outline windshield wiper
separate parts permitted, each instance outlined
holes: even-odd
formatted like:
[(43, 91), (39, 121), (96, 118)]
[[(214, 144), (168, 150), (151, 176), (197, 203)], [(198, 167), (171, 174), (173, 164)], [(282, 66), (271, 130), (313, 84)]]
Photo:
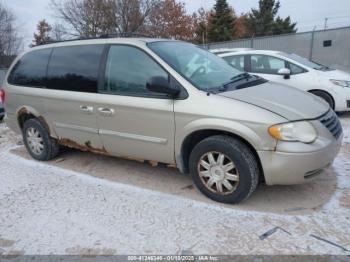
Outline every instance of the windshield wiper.
[(205, 91), (209, 94), (216, 94), (218, 93), (227, 91), (229, 89), (238, 89), (238, 87), (244, 87), (251, 84), (251, 83), (256, 82), (262, 83), (266, 82), (266, 80), (262, 78), (255, 75), (252, 75), (248, 73), (242, 73), (233, 77), (227, 82), (219, 86), (208, 88)]
[(253, 76), (246, 72), (243, 73), (239, 74), (231, 78), (232, 81), (228, 82), (230, 83), (234, 82), (239, 81), (242, 79), (249, 79)]
[(332, 70), (327, 66), (321, 66), (317, 68), (314, 68), (314, 69), (323, 71)]
[(249, 74), (245, 72), (237, 75), (231, 78), (231, 80), (225, 83), (220, 87), (219, 91), (226, 91), (229, 87), (231, 85), (235, 83), (240, 81), (245, 80), (248, 82), (251, 78), (254, 78), (254, 76)]

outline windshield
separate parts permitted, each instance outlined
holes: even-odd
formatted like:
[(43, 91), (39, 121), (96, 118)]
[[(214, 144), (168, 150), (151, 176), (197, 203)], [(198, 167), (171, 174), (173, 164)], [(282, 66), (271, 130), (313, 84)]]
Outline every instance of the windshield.
[(207, 91), (211, 89), (221, 87), (232, 80), (236, 76), (242, 74), (242, 72), (232, 67), (221, 58), (192, 44), (175, 41), (163, 41), (155, 42), (148, 44), (149, 48), (157, 54), (175, 70), (200, 90)]
[(305, 66), (318, 70), (324, 70), (322, 71), (332, 70), (332, 69), (328, 67), (323, 65), (309, 60), (305, 58), (295, 54), (290, 54), (282, 52), (282, 53), (279, 54), (285, 57), (295, 61)]

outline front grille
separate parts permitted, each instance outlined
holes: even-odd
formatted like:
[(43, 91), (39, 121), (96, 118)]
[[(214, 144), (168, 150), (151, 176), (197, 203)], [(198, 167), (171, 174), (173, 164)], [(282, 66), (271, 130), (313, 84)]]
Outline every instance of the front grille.
[(330, 110), (329, 112), (324, 115), (320, 118), (320, 122), (331, 132), (333, 136), (337, 139), (341, 136), (342, 132), (343, 132), (342, 127), (337, 115), (336, 114), (333, 110)]

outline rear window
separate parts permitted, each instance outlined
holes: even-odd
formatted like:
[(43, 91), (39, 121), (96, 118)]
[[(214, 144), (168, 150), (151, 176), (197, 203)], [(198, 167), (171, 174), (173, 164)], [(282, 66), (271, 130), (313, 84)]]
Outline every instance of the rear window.
[(8, 82), (13, 85), (25, 86), (32, 87), (46, 87), (46, 71), (49, 58), (51, 53), (51, 49), (41, 49), (43, 50), (38, 50), (30, 52), (24, 55), (16, 64), (9, 75)]
[(82, 46), (71, 46), (54, 48), (50, 61), (48, 69), (48, 83), (47, 87), (50, 89), (62, 90), (93, 93), (97, 92), (98, 79), (99, 67), (104, 45), (86, 45)]

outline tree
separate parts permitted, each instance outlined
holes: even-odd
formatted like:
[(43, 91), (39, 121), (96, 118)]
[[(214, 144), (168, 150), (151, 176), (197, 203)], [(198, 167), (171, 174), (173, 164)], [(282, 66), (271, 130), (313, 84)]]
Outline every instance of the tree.
[(61, 24), (59, 23), (55, 23), (52, 28), (51, 34), (51, 38), (55, 41), (61, 41), (67, 38), (67, 31), (65, 27)]
[(67, 28), (70, 35), (84, 37), (97, 37), (106, 34), (118, 33), (123, 34), (136, 33), (144, 30), (144, 25), (148, 23), (149, 18), (156, 7), (160, 0), (51, 0), (51, 5), (57, 14), (57, 18), (61, 20)]
[(207, 11), (202, 7), (196, 12), (192, 15), (194, 31), (194, 37), (193, 41), (196, 43), (200, 44), (204, 44), (208, 43), (208, 28), (211, 15), (211, 11)]
[(208, 28), (208, 37), (210, 42), (216, 42), (232, 40), (235, 30), (235, 24), (234, 24), (236, 17), (233, 9), (229, 7), (226, 0), (216, 0), (216, 3), (214, 7), (214, 11), (210, 19), (210, 22)]
[(52, 0), (51, 4), (56, 13), (56, 17), (66, 25), (70, 35), (82, 37), (96, 37), (103, 34), (112, 33), (116, 33), (117, 23), (116, 14), (114, 13), (116, 1), (106, 0)]
[(160, 0), (115, 0), (114, 11), (115, 15), (117, 19), (117, 28), (119, 33), (121, 34), (140, 33), (145, 31), (148, 24), (152, 22), (149, 21), (155, 12), (163, 11), (159, 8), (162, 4)]
[(289, 16), (285, 19), (279, 18), (278, 16), (276, 20), (276, 16), (280, 7), (280, 2), (275, 0), (259, 0), (259, 9), (252, 9), (247, 18), (247, 22), (250, 34), (257, 36), (262, 36), (267, 35), (289, 33), (296, 32), (295, 28), (296, 24), (292, 24)]
[(22, 43), (22, 38), (19, 37), (15, 26), (15, 22), (16, 18), (13, 13), (4, 6), (0, 0), (0, 57), (16, 55), (21, 47)]
[(297, 31), (296, 27), (296, 23), (292, 23), (290, 17), (288, 16), (287, 18), (283, 19), (279, 17), (276, 18), (273, 29), (273, 34), (275, 35), (279, 34), (294, 33)]
[(51, 37), (50, 36), (50, 32), (52, 31), (52, 27), (47, 23), (45, 19), (40, 21), (39, 21), (37, 25), (37, 33), (34, 33), (34, 37), (33, 44), (35, 45), (39, 45), (52, 41)]
[(185, 8), (185, 4), (181, 2), (176, 2), (176, 0), (165, 0), (159, 4), (150, 17), (150, 23), (146, 32), (153, 36), (164, 38), (170, 38), (189, 41), (192, 40), (194, 35), (193, 20), (192, 16), (188, 15)]
[(235, 22), (235, 29), (234, 37), (235, 39), (244, 38), (249, 36), (249, 30), (247, 24), (247, 15), (245, 14), (243, 14), (237, 18)]

